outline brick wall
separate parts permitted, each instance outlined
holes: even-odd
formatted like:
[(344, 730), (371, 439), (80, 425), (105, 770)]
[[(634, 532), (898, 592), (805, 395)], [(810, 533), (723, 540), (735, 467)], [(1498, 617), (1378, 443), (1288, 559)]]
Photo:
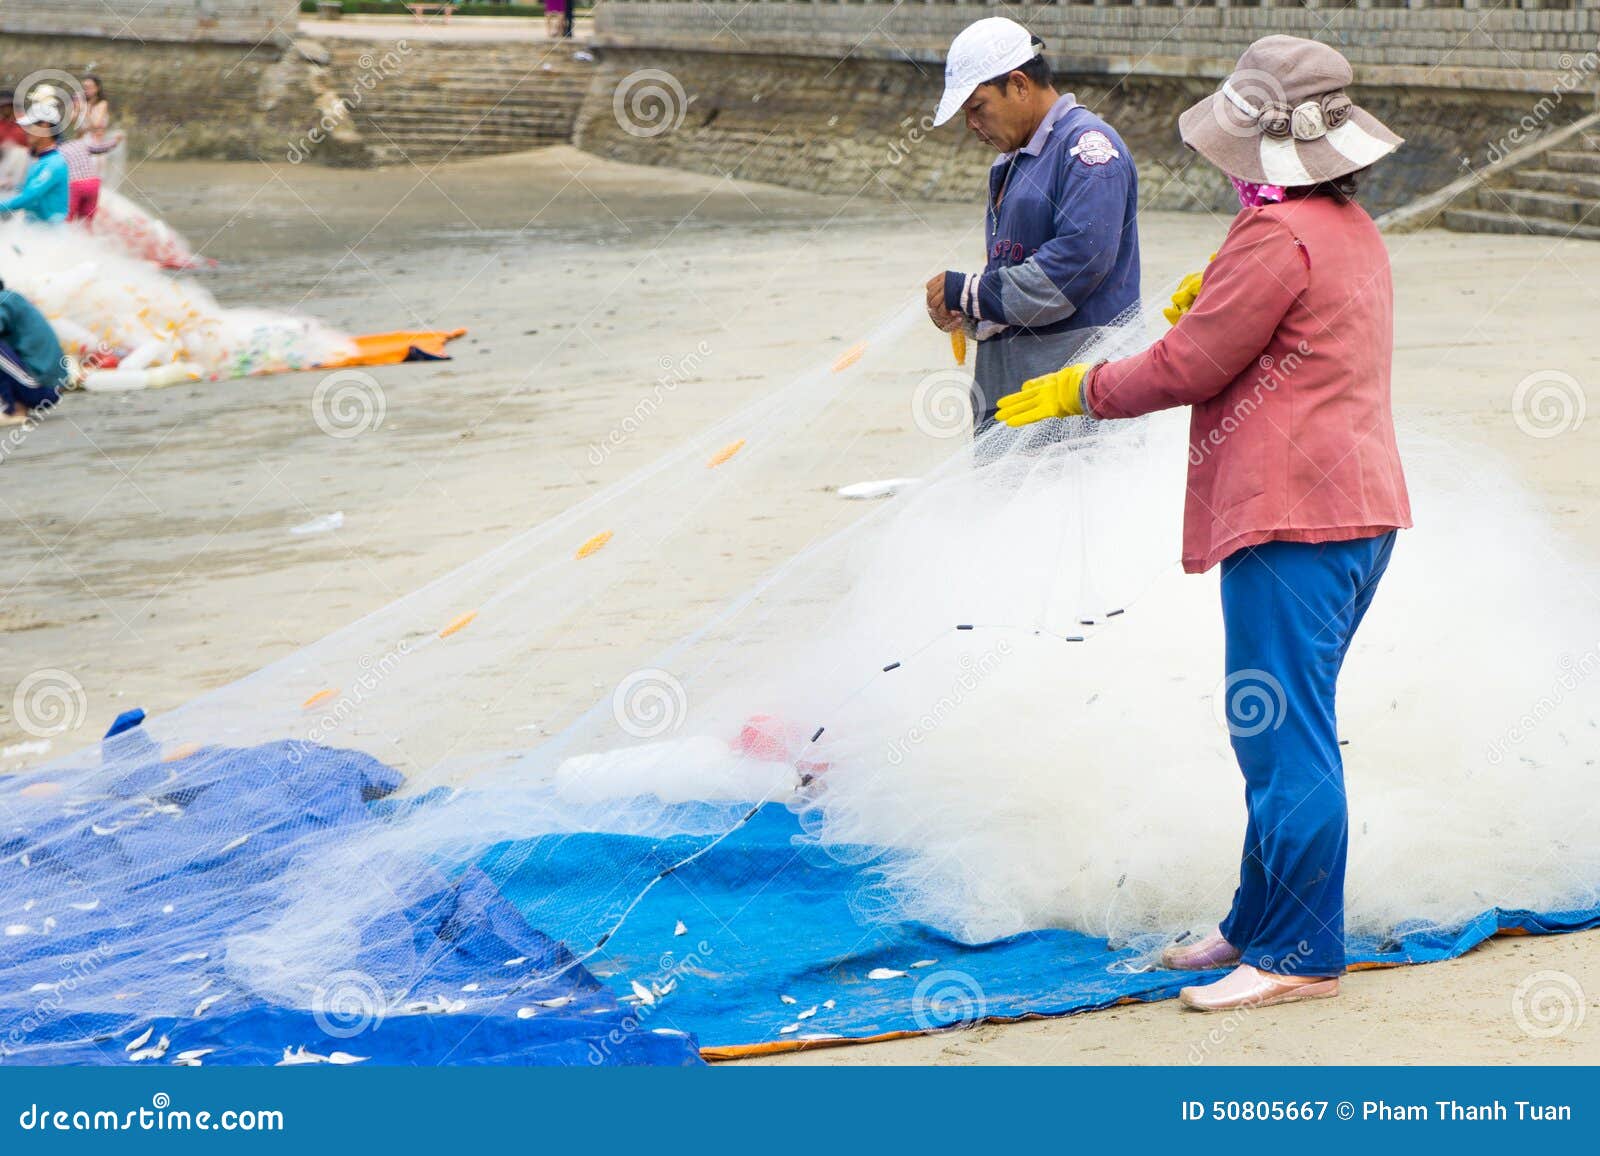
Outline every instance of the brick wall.
[(951, 38), (971, 21), (986, 15), (1011, 15), (1045, 40), (1058, 67), (1087, 72), (1221, 76), (1250, 41), (1272, 32), (1319, 38), (1340, 48), (1358, 68), (1358, 79), (1373, 83), (1407, 83), (1440, 87), (1537, 88), (1549, 83), (1544, 75), (1569, 68), (1573, 56), (1594, 50), (1600, 38), (1600, 8), (1595, 0), (1557, 0), (1563, 7), (1526, 8), (1485, 3), (1443, 5), (1417, 0), (1411, 5), (1373, 6), (1370, 1), (1248, 6), (1062, 3), (1005, 5), (976, 2), (840, 2), (836, 0), (606, 0), (596, 11), (598, 42), (620, 46), (689, 47), (732, 51), (939, 62)]
[[(1356, 98), (1408, 139), (1404, 150), (1372, 173), (1364, 200), (1379, 210), (1407, 202), (1494, 158), (1513, 131), (1526, 137), (1570, 121), (1595, 107), (1600, 85), (1600, 0), (1527, 0), (1530, 9), (1478, 0), (1312, 0), (1287, 6), (1265, 0), (1250, 5), (1072, 2), (1006, 5), (970, 0), (857, 0), (608, 0), (597, 10), (596, 41), (604, 50), (604, 67), (578, 120), (579, 145), (615, 159), (724, 173), (831, 192), (923, 199), (966, 199), (978, 188), (992, 155), (956, 125), (933, 130), (929, 116), (942, 86), (942, 58), (951, 38), (971, 21), (988, 15), (1009, 14), (1043, 38), (1060, 87), (1100, 112), (1122, 132), (1139, 164), (1143, 199), (1156, 207), (1227, 207), (1232, 197), (1221, 177), (1181, 146), (1175, 129), (1178, 112), (1213, 89), (1250, 41), (1272, 32), (1315, 37), (1339, 47), (1356, 65)], [(653, 73), (668, 103), (677, 102), (670, 132), (629, 126), (616, 97)]]
[(181, 42), (193, 41), (241, 44), (280, 40), (293, 34), (298, 16), (297, 0), (0, 0), (0, 34), (64, 34), (103, 37), (134, 41)]

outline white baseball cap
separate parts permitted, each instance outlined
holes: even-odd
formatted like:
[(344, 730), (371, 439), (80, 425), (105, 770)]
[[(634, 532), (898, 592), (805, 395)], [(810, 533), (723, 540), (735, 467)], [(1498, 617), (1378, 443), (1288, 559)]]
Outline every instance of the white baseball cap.
[(41, 103), (30, 106), (23, 115), (16, 120), (19, 125), (26, 126), (41, 124), (55, 128), (60, 127), (63, 118), (60, 109), (50, 103)]
[(953, 118), (980, 84), (1006, 74), (1024, 65), (1038, 55), (1043, 46), (1023, 25), (1004, 17), (989, 17), (974, 22), (957, 35), (950, 46), (945, 67), (945, 88), (934, 118), (934, 125), (941, 125)]

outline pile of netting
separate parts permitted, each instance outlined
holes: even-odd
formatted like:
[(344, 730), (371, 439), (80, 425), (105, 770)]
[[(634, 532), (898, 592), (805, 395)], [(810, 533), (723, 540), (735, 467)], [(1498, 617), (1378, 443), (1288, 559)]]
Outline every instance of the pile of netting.
[(349, 357), (355, 347), (346, 337), (310, 318), (264, 310), (223, 307), (206, 288), (129, 252), (108, 224), (98, 222), (96, 231), (76, 225), (45, 225), (14, 217), (0, 224), (0, 279), (34, 303), (50, 321), (65, 350), (84, 368), (86, 388), (108, 391), (166, 386), (194, 380), (228, 378), (303, 369)]
[[(917, 307), (912, 307), (663, 458), (448, 576), (261, 672), (50, 766), (0, 783), (0, 1047), (28, 1062), (669, 1061), (693, 1058), (691, 1037), (648, 1016), (693, 984), (711, 985), (728, 1016), (769, 1004), (790, 1021), (738, 1030), (801, 1039), (836, 1006), (742, 988), (719, 969), (751, 910), (801, 952), (817, 928), (792, 865), (848, 864), (855, 929), (811, 973), (838, 972), (890, 924), (924, 926), (945, 948), (1054, 927), (1094, 944), (1093, 968), (1142, 967), (1161, 938), (1214, 924), (1231, 896), (1243, 827), (1242, 792), (1223, 723), (1221, 630), (1215, 576), (1183, 576), (1176, 563), (1187, 454), (1186, 412), (1121, 423), (1054, 422), (967, 439), (966, 379)], [(1600, 707), (1592, 571), (1565, 555), (1537, 509), (1479, 453), (1403, 437), (1416, 514), (1346, 666), (1340, 706), (1351, 808), (1350, 927), (1381, 939), (1458, 928), (1490, 910), (1592, 909), (1600, 876), (1600, 828), (1589, 819)], [(1141, 311), (1097, 335), (1085, 358), (1121, 356), (1146, 346), (1161, 323)], [(921, 478), (888, 502), (845, 503), (832, 490), (872, 472)], [(755, 828), (785, 814), (799, 823), (771, 860), (730, 854)], [(863, 964), (860, 981), (891, 982), (934, 959)], [(747, 893), (737, 914), (710, 902), (712, 884)]]

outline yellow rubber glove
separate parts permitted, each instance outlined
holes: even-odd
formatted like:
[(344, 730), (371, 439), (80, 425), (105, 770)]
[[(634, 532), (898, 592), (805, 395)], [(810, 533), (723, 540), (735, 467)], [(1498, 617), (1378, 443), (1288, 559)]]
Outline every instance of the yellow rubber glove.
[[(1163, 315), (1171, 325), (1175, 325), (1178, 321), (1193, 305), (1202, 287), (1204, 271), (1188, 274), (1180, 282), (1177, 290), (1170, 298), (1172, 304), (1163, 310)], [(1211, 260), (1217, 255), (1212, 253)]]
[(999, 401), (995, 419), (1014, 428), (1046, 419), (1084, 415), (1082, 388), (1083, 379), (1091, 367), (1088, 362), (1069, 365), (1058, 371), (1025, 381), (1022, 390), (1002, 397)]
[(1180, 281), (1178, 289), (1171, 297), (1171, 305), (1163, 309), (1163, 315), (1171, 325), (1175, 325), (1194, 303), (1202, 286), (1203, 272), (1196, 272), (1186, 276)]

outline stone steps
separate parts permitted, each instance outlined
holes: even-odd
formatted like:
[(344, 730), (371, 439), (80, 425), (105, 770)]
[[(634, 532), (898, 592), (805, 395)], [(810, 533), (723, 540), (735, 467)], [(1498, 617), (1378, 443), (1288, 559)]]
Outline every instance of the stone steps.
[(1596, 211), (1594, 202), (1568, 194), (1509, 187), (1492, 187), (1479, 190), (1476, 199), (1477, 208), (1493, 212), (1508, 212), (1523, 216), (1576, 224), (1588, 221), (1600, 225), (1600, 211)]
[(1573, 224), (1542, 217), (1529, 217), (1482, 209), (1452, 209), (1445, 210), (1443, 217), (1445, 227), (1453, 231), (1518, 235), (1535, 235), (1600, 241), (1600, 213), (1588, 219), (1597, 223)]
[(1533, 154), (1509, 170), (1498, 173), (1443, 214), (1443, 225), (1454, 230), (1600, 239), (1600, 139), (1582, 129), (1555, 148)]
[(1540, 159), (1544, 168), (1558, 171), (1584, 173), (1600, 174), (1600, 149), (1580, 150), (1556, 149), (1545, 154)]
[(1520, 189), (1563, 194), (1591, 201), (1600, 200), (1600, 171), (1589, 173), (1548, 169), (1518, 170), (1512, 174), (1511, 187)]
[(552, 52), (541, 44), (462, 47), (421, 46), (388, 73), (366, 86), (360, 79), (372, 70), (372, 57), (382, 58), (375, 45), (341, 44), (330, 52), (330, 66), (345, 82), (341, 90), (349, 95), (350, 123), (360, 136), (368, 161), (383, 164), (508, 153), (569, 141), (593, 72), (592, 66), (571, 60), (569, 51)]

